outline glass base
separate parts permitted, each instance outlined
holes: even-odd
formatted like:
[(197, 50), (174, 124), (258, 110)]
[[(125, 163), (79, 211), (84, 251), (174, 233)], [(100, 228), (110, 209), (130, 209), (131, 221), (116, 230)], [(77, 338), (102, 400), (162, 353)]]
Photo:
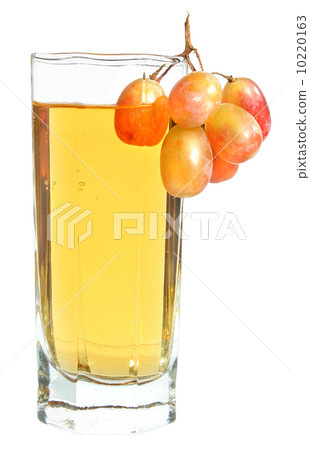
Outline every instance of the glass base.
[(39, 379), (38, 406), (38, 419), (44, 423), (51, 424), (72, 431), (80, 433), (109, 434), (125, 434), (143, 432), (172, 422), (176, 419), (175, 406), (175, 388), (177, 361), (165, 374), (153, 380), (141, 383), (138, 379), (126, 384), (121, 384), (116, 380), (109, 380), (109, 384), (88, 380), (79, 375), (76, 380), (71, 380), (55, 369), (49, 362), (42, 350), (38, 347)]

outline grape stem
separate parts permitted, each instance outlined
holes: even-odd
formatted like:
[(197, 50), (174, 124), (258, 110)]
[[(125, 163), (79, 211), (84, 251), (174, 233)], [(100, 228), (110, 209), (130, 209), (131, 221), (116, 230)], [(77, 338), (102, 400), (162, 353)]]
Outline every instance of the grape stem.
[[(187, 17), (185, 23), (185, 48), (183, 52), (174, 56), (177, 57), (185, 58), (190, 68), (193, 72), (197, 70), (190, 59), (190, 55), (193, 51), (196, 56), (202, 71), (204, 70), (202, 62), (199, 54), (197, 49), (193, 46), (191, 40), (190, 27), (189, 18), (190, 14), (187, 12)], [(163, 68), (165, 67), (165, 63), (151, 75), (150, 74), (150, 79), (156, 81), (160, 82), (163, 77), (168, 73), (173, 66), (180, 61), (176, 61), (171, 64), (166, 69), (161, 76), (158, 76)]]
[(162, 78), (166, 75), (173, 66), (179, 62), (180, 61), (176, 61), (169, 65), (168, 67), (163, 74), (159, 77), (158, 76), (161, 71), (166, 65), (167, 64), (164, 64), (157, 69), (149, 78), (154, 81), (160, 82)]
[(192, 45), (191, 38), (190, 27), (189, 18), (190, 14), (188, 13), (187, 13), (187, 17), (185, 23), (185, 47), (184, 51), (180, 54), (176, 55), (178, 57), (184, 57), (187, 61), (192, 71), (196, 71), (196, 70), (190, 59), (189, 55), (193, 52), (195, 53), (202, 71), (204, 70), (202, 62), (199, 54), (197, 49)]
[(223, 73), (216, 72), (212, 72), (212, 74), (218, 75), (223, 77), (224, 78), (229, 82), (233, 82), (235, 80), (233, 76), (231, 74), (230, 76), (222, 74)]

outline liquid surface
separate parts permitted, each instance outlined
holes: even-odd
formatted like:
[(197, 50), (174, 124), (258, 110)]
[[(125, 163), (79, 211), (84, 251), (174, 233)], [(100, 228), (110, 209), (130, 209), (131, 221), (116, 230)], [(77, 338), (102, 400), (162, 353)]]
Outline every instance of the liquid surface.
[(114, 132), (114, 109), (110, 107), (89, 107), (74, 105), (48, 105), (35, 103), (33, 107), (34, 115), (34, 133), (37, 241), (37, 274), (41, 315), (50, 354), (56, 367), (70, 374), (85, 373), (100, 377), (117, 378), (154, 376), (165, 370), (169, 357), (174, 317), (177, 259), (171, 250), (178, 252), (178, 239), (173, 235), (169, 241), (164, 239), (167, 223), (162, 214), (168, 211), (175, 215), (180, 209), (180, 200), (168, 198), (161, 181), (159, 160), (161, 143), (154, 147), (133, 147), (120, 141)]

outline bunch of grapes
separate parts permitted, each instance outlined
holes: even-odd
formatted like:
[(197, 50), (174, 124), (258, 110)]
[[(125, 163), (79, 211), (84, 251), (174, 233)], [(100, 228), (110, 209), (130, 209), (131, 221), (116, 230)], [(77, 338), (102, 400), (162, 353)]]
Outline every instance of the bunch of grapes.
[[(160, 160), (161, 175), (163, 184), (168, 193), (175, 197), (191, 197), (201, 193), (209, 182), (218, 183), (232, 178), (236, 173), (240, 164), (250, 159), (258, 152), (262, 142), (267, 136), (270, 130), (271, 122), (270, 112), (265, 97), (255, 82), (247, 78), (237, 78), (221, 75), (228, 79), (223, 91), (215, 73), (204, 72), (197, 50), (192, 46), (190, 39), (188, 16), (185, 24), (186, 36), (186, 48), (182, 54), (187, 60), (191, 69), (195, 70), (189, 56), (193, 50), (198, 57), (202, 70), (192, 72), (180, 79), (173, 87), (168, 98), (159, 82), (162, 77), (142, 78), (134, 81), (125, 87), (118, 100), (120, 107), (115, 112), (115, 132), (124, 143), (141, 146), (155, 146), (163, 140)], [(174, 124), (166, 135), (169, 121)]]

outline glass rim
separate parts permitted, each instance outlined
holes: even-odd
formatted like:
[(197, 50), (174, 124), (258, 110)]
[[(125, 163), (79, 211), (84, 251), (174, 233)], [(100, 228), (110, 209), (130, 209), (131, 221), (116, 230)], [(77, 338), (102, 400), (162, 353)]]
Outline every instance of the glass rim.
[(109, 63), (115, 65), (124, 65), (130, 63), (142, 64), (146, 61), (155, 64), (161, 63), (161, 65), (168, 64), (187, 64), (186, 58), (182, 56), (172, 56), (155, 54), (139, 53), (122, 53), (108, 54), (79, 52), (47, 53), (35, 52), (31, 54), (31, 60), (48, 64), (74, 64), (78, 63), (91, 64)]

